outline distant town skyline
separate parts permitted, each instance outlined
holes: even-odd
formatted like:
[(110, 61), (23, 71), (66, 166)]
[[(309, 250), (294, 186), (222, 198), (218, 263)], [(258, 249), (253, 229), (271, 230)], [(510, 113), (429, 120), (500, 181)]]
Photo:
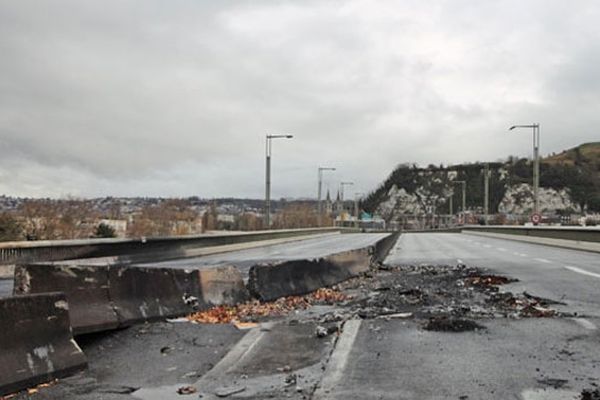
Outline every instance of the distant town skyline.
[(316, 198), (318, 166), (332, 166), (338, 169), (325, 177), (334, 197), (340, 181), (355, 181), (346, 198), (373, 190), (399, 163), (446, 164), (504, 159), (509, 155), (531, 156), (531, 135), (527, 132), (508, 132), (509, 125), (541, 123), (541, 154), (556, 152), (597, 140), (600, 123), (600, 80), (596, 79), (600, 64), (600, 3), (590, 0), (567, 3), (559, 1), (387, 1), (374, 3), (361, 0), (337, 1), (174, 2), (142, 1), (97, 2), (26, 0), (0, 3), (0, 194), (11, 196), (50, 197), (228, 197), (261, 199), (264, 195), (264, 149), (266, 133), (293, 133), (294, 139), (273, 143), (272, 198)]

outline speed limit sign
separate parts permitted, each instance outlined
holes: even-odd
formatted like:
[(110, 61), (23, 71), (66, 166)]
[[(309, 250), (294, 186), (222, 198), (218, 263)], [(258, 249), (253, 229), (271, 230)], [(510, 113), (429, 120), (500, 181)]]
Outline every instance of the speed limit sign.
[(541, 221), (541, 215), (537, 213), (536, 213), (531, 216), (531, 222), (535, 224), (539, 224)]

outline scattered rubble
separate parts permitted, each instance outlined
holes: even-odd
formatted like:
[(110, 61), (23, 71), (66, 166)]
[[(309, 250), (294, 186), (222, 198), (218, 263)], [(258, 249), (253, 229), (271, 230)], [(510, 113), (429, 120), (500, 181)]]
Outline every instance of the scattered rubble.
[(461, 330), (462, 323), (447, 322), (491, 318), (542, 318), (559, 316), (558, 312), (549, 306), (560, 303), (552, 300), (539, 298), (526, 293), (514, 294), (508, 291), (500, 291), (500, 286), (517, 281), (509, 277), (490, 274), (481, 269), (460, 264), (456, 266), (442, 265), (412, 265), (388, 267), (372, 275), (353, 279), (339, 285), (342, 292), (353, 294), (353, 299), (347, 302), (353, 314), (364, 319), (380, 318), (388, 320), (394, 318), (434, 319), (424, 325), (438, 330), (453, 331)]
[(593, 389), (589, 389), (587, 390), (583, 390), (581, 394), (581, 400), (600, 400), (600, 389), (596, 389), (592, 390)]
[(316, 331), (315, 335), (320, 338), (322, 338), (328, 336), (328, 330), (324, 327), (320, 325), (316, 327)]
[(181, 395), (188, 395), (193, 394), (197, 392), (197, 389), (193, 386), (185, 386), (177, 389), (177, 393)]
[(563, 387), (568, 384), (569, 381), (565, 379), (555, 378), (546, 378), (542, 379), (538, 379), (537, 381), (539, 384), (551, 387), (555, 389), (559, 389)]
[(411, 318), (425, 321), (423, 327), (427, 330), (453, 332), (486, 329), (473, 320), (491, 318), (549, 318), (563, 315), (550, 306), (563, 303), (534, 296), (526, 292), (520, 293), (501, 291), (499, 287), (518, 281), (509, 277), (491, 274), (481, 269), (460, 264), (455, 266), (445, 265), (422, 265), (384, 266), (359, 277), (353, 278), (332, 288), (322, 288), (308, 295), (284, 297), (272, 302), (253, 301), (235, 306), (219, 306), (187, 316), (189, 320), (201, 323), (234, 323), (240, 330), (255, 327), (255, 323), (271, 318), (284, 317), (295, 311), (307, 310), (315, 305), (337, 305), (335, 309), (313, 318), (320, 324), (314, 334), (318, 337), (325, 337), (335, 332), (337, 328), (325, 328), (329, 322), (341, 322), (353, 318), (390, 320)]
[(446, 316), (439, 317), (431, 317), (424, 327), (425, 330), (433, 331), (452, 332), (457, 332), (474, 331), (483, 330), (487, 328), (479, 324), (472, 320), (448, 317)]
[(279, 317), (284, 316), (295, 310), (302, 310), (310, 308), (312, 305), (323, 304), (334, 304), (348, 300), (349, 297), (337, 290), (330, 288), (322, 288), (314, 292), (304, 296), (294, 296), (284, 297), (272, 302), (261, 302), (257, 300), (233, 306), (221, 305), (223, 306), (216, 306), (208, 310), (198, 312), (188, 316), (189, 320), (200, 323), (233, 323), (256, 322), (269, 317)]

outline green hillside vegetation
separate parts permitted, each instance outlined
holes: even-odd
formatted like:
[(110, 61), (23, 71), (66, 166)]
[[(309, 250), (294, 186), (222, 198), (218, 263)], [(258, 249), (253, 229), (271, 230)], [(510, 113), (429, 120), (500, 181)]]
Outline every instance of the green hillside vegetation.
[[(540, 186), (559, 190), (568, 189), (573, 199), (584, 209), (595, 212), (600, 211), (600, 142), (584, 144), (569, 150), (543, 158), (540, 168)], [(463, 180), (467, 181), (467, 208), (475, 209), (483, 204), (483, 170), (486, 163), (476, 162), (445, 167), (431, 165), (425, 168), (419, 167), (413, 164), (400, 164), (382, 184), (369, 194), (361, 206), (368, 211), (374, 212), (379, 204), (386, 200), (387, 194), (394, 184), (410, 193), (414, 193), (420, 186), (440, 195), (452, 185), (447, 176), (448, 171), (455, 171), (457, 175), (455, 181)], [(496, 213), (508, 187), (524, 183), (531, 184), (533, 176), (531, 161), (524, 158), (510, 157), (504, 162), (489, 163), (491, 175), (490, 180), (490, 212)], [(460, 185), (454, 184), (454, 201), (455, 207), (462, 201)], [(437, 177), (440, 182), (434, 183)]]

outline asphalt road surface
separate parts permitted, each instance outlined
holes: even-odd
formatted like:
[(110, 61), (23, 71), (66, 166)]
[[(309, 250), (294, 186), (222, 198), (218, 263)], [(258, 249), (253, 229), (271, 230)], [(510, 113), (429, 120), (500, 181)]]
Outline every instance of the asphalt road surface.
[(483, 320), (485, 331), (456, 333), (423, 331), (414, 321), (362, 321), (345, 331), (326, 370), (335, 372), (325, 375), (321, 385), (332, 390), (323, 392), (316, 399), (518, 399), (526, 400), (581, 399), (581, 390), (600, 386), (600, 317), (600, 255), (504, 240), (457, 234), (419, 234), (403, 234), (396, 247), (386, 260), (388, 264), (464, 264), (488, 268), (498, 273), (520, 279), (517, 283), (505, 286), (503, 290), (515, 291), (526, 290), (530, 293), (564, 302), (563, 311), (578, 314), (572, 318), (503, 319)]
[(489, 268), (501, 274), (506, 274), (519, 280), (519, 284), (513, 285), (513, 290), (521, 287), (538, 296), (554, 299), (567, 303), (570, 311), (590, 316), (600, 317), (600, 254), (558, 248), (521, 242), (462, 234), (403, 234), (385, 262), (392, 264), (463, 264)]
[(319, 258), (335, 253), (347, 251), (373, 245), (379, 240), (387, 236), (389, 234), (380, 234), (367, 233), (363, 234), (352, 234), (330, 235), (322, 237), (238, 251), (224, 253), (207, 256), (189, 258), (153, 263), (141, 263), (136, 265), (147, 267), (202, 268), (209, 268), (221, 265), (235, 265), (243, 272), (247, 272), (250, 267), (258, 263), (264, 263), (309, 258)]

